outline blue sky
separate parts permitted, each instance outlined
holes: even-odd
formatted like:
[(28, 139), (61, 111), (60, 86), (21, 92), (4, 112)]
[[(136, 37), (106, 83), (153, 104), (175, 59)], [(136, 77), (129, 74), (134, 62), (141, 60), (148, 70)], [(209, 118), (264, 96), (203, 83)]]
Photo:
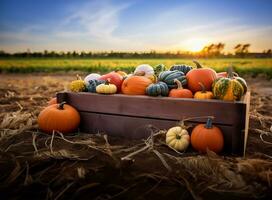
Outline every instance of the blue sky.
[(261, 51), (272, 47), (272, 0), (227, 0), (223, 1), (207, 0), (151, 0), (147, 1), (141, 0), (126, 1), (122, 0), (0, 0), (0, 49), (10, 52), (24, 51), (28, 49), (32, 51), (54, 50), (61, 51), (82, 50), (86, 51), (93, 50), (148, 51), (152, 49), (166, 51), (170, 50), (195, 51), (210, 43), (222, 42), (226, 43), (226, 51), (231, 51), (236, 43), (251, 43), (250, 51)]

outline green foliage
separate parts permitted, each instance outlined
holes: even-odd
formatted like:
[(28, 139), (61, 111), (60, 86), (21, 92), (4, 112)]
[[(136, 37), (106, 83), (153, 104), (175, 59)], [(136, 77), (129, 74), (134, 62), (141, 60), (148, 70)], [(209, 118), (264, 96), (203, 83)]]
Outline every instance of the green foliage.
[[(67, 72), (71, 71), (94, 72), (104, 73), (115, 70), (122, 70), (128, 73), (133, 72), (136, 66), (144, 63), (152, 65), (150, 66), (155, 66), (159, 64), (164, 64), (168, 70), (172, 65), (177, 64), (182, 64), (193, 65), (192, 60), (190, 59), (74, 59), (46, 58), (26, 58), (22, 59), (18, 58), (6, 58), (4, 59), (0, 59), (0, 73), (6, 73), (4, 72), (13, 73), (22, 73), (43, 72), (47, 73), (56, 72)], [(235, 71), (239, 74), (242, 75), (248, 74), (252, 76), (256, 76), (260, 74), (265, 74), (268, 78), (272, 78), (272, 58), (244, 59), (235, 58), (233, 59), (199, 59), (199, 62), (203, 64), (203, 66), (211, 67), (217, 71), (225, 71), (229, 66), (233, 66)]]

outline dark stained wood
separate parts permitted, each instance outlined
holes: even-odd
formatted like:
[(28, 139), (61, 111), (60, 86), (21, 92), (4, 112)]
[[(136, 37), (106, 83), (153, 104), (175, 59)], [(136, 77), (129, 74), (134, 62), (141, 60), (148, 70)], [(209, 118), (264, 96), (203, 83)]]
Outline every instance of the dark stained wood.
[[(65, 101), (80, 111), (81, 119), (81, 131), (92, 133), (104, 132), (110, 135), (135, 139), (140, 139), (148, 137), (151, 134), (149, 124), (159, 129), (167, 129), (175, 125), (184, 117), (215, 116), (214, 124), (220, 127), (223, 131), (225, 144), (224, 153), (242, 155), (245, 150), (245, 146), (247, 138), (249, 101), (250, 97), (249, 91), (240, 102), (226, 102), (218, 100), (177, 99), (166, 97), (132, 96), (119, 94), (113, 95), (104, 95), (89, 93), (79, 93), (63, 92), (57, 94), (57, 102)], [(193, 124), (206, 122), (206, 118), (201, 119), (194, 119), (189, 122)]]
[[(151, 135), (151, 131), (150, 126), (157, 128), (161, 130), (166, 130), (178, 124), (178, 121), (146, 118), (136, 117), (121, 116), (117, 115), (101, 114), (84, 112), (80, 112), (81, 118), (81, 125), (80, 129), (81, 131), (94, 134), (95, 133), (104, 133), (109, 134), (113, 136), (123, 137), (133, 139), (141, 139), (146, 138)], [(241, 154), (241, 144), (233, 141), (235, 141), (235, 136), (240, 137), (238, 136), (242, 134), (240, 130), (232, 126), (216, 125), (221, 129), (224, 135), (224, 143), (225, 141), (224, 150), (225, 153), (234, 154)], [(196, 123), (191, 122), (186, 122), (194, 125)]]
[[(215, 122), (218, 123), (231, 125), (235, 124), (239, 124), (242, 119), (241, 113), (245, 110), (245, 104), (242, 102), (225, 102), (217, 100), (208, 100), (186, 99), (181, 99), (166, 97), (133, 96), (116, 94), (117, 95), (104, 95), (89, 93), (67, 93), (67, 97), (66, 101), (80, 111), (123, 115), (130, 116), (147, 117), (163, 119), (180, 120), (184, 117), (206, 116), (211, 115), (215, 117)], [(206, 119), (202, 119), (203, 123)]]

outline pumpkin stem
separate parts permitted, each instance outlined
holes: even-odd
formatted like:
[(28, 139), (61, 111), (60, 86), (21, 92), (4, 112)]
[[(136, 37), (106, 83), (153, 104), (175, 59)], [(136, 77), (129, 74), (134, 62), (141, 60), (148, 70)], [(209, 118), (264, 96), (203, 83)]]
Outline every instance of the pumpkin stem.
[[(227, 77), (231, 79), (235, 76), (233, 75), (236, 75), (238, 74), (234, 72), (232, 67), (228, 67), (227, 70)], [(234, 73), (235, 73), (236, 74), (234, 74)]]
[(61, 110), (65, 109), (64, 108), (64, 104), (66, 104), (66, 102), (64, 101), (62, 102), (58, 105), (58, 109)]
[(77, 74), (76, 77), (77, 75), (77, 80), (82, 80), (80, 76)]
[(208, 118), (206, 123), (205, 128), (209, 129), (213, 127), (212, 122), (212, 118)]
[(178, 89), (183, 89), (181, 82), (177, 79), (174, 79), (174, 83), (176, 83), (178, 87)]
[(109, 85), (111, 80), (109, 77), (105, 82), (105, 85)]
[(197, 83), (201, 86), (201, 93), (206, 93), (206, 89), (203, 83), (201, 82)]
[(202, 66), (198, 61), (194, 60), (192, 61), (196, 64), (197, 68), (197, 69), (204, 68)]
[(181, 136), (177, 134), (176, 133), (176, 138), (177, 140), (181, 139)]

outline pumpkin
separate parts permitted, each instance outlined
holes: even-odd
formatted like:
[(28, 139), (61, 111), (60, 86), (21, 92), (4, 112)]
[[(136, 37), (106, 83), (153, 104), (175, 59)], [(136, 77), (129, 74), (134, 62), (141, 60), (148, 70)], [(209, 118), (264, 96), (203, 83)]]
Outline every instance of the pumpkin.
[(123, 78), (127, 76), (128, 74), (126, 72), (119, 70), (114, 71), (123, 77)]
[(213, 93), (210, 91), (206, 91), (206, 89), (204, 85), (205, 84), (199, 83), (200, 87), (201, 85), (202, 90), (197, 92), (194, 94), (194, 98), (199, 99), (212, 99), (213, 97)]
[(48, 106), (52, 105), (57, 103), (57, 98), (55, 97), (53, 98), (51, 98), (47, 103)]
[(189, 89), (185, 89), (183, 88), (181, 83), (178, 79), (174, 79), (174, 82), (177, 84), (178, 88), (176, 89), (172, 89), (169, 94), (169, 97), (180, 98), (193, 98), (193, 94), (192, 93)]
[(183, 72), (176, 70), (174, 71), (164, 71), (159, 74), (158, 80), (166, 83), (167, 84), (169, 88), (176, 88), (177, 86), (177, 84), (173, 81), (176, 79), (180, 81), (182, 85), (186, 85), (187, 84), (187, 80), (186, 77)]
[(103, 80), (90, 80), (88, 85), (87, 86), (87, 91), (92, 93), (96, 93), (96, 87), (101, 84), (107, 82)]
[(212, 124), (212, 119), (208, 117), (206, 124), (199, 124), (192, 130), (191, 139), (191, 143), (194, 149), (198, 151), (203, 153), (207, 151), (207, 149), (208, 149), (217, 153), (221, 152), (223, 148), (224, 144), (224, 140), (222, 131), (217, 127), (213, 125)]
[(151, 83), (152, 85), (152, 81), (148, 78), (144, 76), (131, 76), (127, 78), (123, 81), (122, 88), (122, 92), (123, 94), (134, 95), (145, 95), (146, 91), (146, 89)]
[(184, 126), (176, 126), (169, 129), (166, 134), (166, 144), (170, 147), (178, 151), (183, 151), (187, 149), (190, 143), (190, 137), (187, 130), (186, 130)]
[(155, 76), (157, 76), (158, 77), (160, 73), (166, 70), (165, 66), (162, 64), (160, 64), (156, 66), (155, 65), (154, 70)]
[(71, 106), (66, 104), (64, 103), (66, 102), (63, 102), (59, 104), (54, 104), (50, 106), (47, 107), (41, 111), (38, 117), (38, 122), (39, 128), (43, 131), (47, 133), (51, 133), (54, 131), (52, 130), (58, 131), (62, 133), (69, 133), (75, 131), (79, 125), (80, 121), (80, 116), (77, 110)]
[(202, 68), (202, 67), (197, 61), (193, 61), (197, 66), (197, 68), (195, 68), (189, 71), (186, 75), (187, 80), (188, 84), (188, 88), (194, 93), (201, 90), (202, 89), (200, 85), (199, 86), (199, 82), (203, 83), (203, 84), (208, 91), (210, 91), (212, 87), (213, 81), (217, 78), (217, 74), (216, 73), (213, 69), (209, 68)]
[(170, 68), (170, 72), (171, 71), (177, 70), (182, 72), (186, 75), (189, 71), (193, 69), (194, 68), (188, 65), (182, 64), (177, 64), (175, 65), (174, 65)]
[(69, 89), (73, 92), (82, 92), (86, 90), (86, 86), (84, 81), (83, 81), (79, 75), (77, 75), (77, 80), (72, 81), (69, 85)]
[(167, 84), (163, 82), (157, 82), (159, 83), (154, 83), (149, 85), (146, 89), (146, 94), (150, 96), (168, 96), (169, 90)]
[(144, 76), (147, 76), (154, 75), (154, 71), (153, 67), (149, 66), (151, 65), (146, 64), (142, 64), (138, 66), (137, 66), (134, 72), (135, 75), (138, 75), (139, 71), (140, 73), (144, 73)]
[(238, 80), (239, 77), (234, 77), (231, 69), (228, 69), (228, 77), (226, 78), (220, 78), (214, 81), (212, 88), (213, 93), (215, 98), (228, 101), (240, 100), (240, 99), (244, 93), (244, 88), (240, 81), (244, 80), (242, 78)]
[(115, 85), (117, 87), (117, 91), (118, 93), (121, 89), (122, 84), (123, 80), (123, 77), (119, 74), (115, 72), (111, 72), (107, 74), (101, 76), (98, 80), (102, 80), (106, 81), (106, 80), (110, 79), (110, 83)]
[(100, 74), (96, 73), (92, 73), (88, 75), (84, 78), (85, 85), (88, 86), (89, 85), (89, 81), (94, 80), (96, 80), (100, 78), (102, 76)]
[(96, 92), (100, 94), (113, 94), (117, 92), (117, 88), (116, 85), (112, 84), (110, 84), (110, 79), (108, 79), (105, 83), (99, 84), (96, 88)]

